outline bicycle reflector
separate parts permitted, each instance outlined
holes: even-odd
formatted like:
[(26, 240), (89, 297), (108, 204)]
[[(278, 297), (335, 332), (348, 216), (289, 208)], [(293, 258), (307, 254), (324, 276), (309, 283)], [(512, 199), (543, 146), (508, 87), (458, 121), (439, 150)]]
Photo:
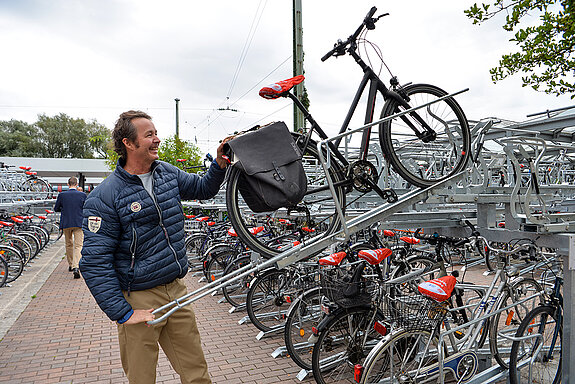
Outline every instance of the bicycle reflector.
[(378, 332), (381, 336), (385, 336), (387, 333), (387, 327), (380, 321), (376, 321), (374, 324), (374, 328), (376, 332)]
[(358, 364), (354, 365), (354, 380), (358, 383), (360, 382), (361, 378), (364, 368), (361, 364)]

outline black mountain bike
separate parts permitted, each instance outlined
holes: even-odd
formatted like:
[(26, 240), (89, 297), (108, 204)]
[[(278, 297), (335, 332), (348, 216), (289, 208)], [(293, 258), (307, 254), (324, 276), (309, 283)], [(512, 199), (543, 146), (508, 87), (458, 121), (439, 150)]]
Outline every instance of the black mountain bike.
[[(339, 40), (331, 51), (322, 57), (322, 62), (333, 56), (350, 55), (363, 71), (364, 75), (339, 133), (347, 132), (351, 120), (369, 84), (364, 121), (366, 125), (373, 122), (376, 111), (376, 102), (382, 98), (384, 103), (380, 115), (382, 119), (402, 112), (406, 113), (376, 125), (379, 132), (379, 142), (387, 163), (409, 184), (424, 188), (446, 179), (464, 169), (468, 160), (471, 142), (469, 125), (463, 111), (456, 101), (443, 90), (433, 85), (423, 84), (400, 85), (396, 77), (392, 76), (389, 89), (373, 69), (362, 59), (357, 44), (368, 43), (364, 36), (368, 30), (373, 30), (377, 21), (388, 14), (374, 17), (377, 8), (373, 7), (355, 32), (345, 41)], [(317, 142), (311, 137), (314, 132), (323, 140), (329, 138), (301, 102), (290, 90), (304, 80), (303, 75), (274, 84), (268, 90), (275, 90), (275, 94), (259, 94), (267, 98), (289, 97), (303, 113), (311, 127), (305, 133), (292, 133), (294, 140), (302, 152), (308, 180), (308, 190), (302, 201), (295, 206), (283, 208), (274, 212), (260, 213), (251, 212), (244, 202), (238, 187), (244, 174), (237, 168), (232, 166), (228, 176), (226, 200), (229, 217), (240, 238), (252, 249), (267, 257), (278, 255), (278, 240), (304, 227), (309, 237), (333, 233), (340, 225), (336, 204), (345, 212), (346, 207), (367, 193), (374, 192), (390, 203), (398, 199), (393, 189), (380, 189), (378, 182), (387, 167), (374, 163), (375, 156), (368, 150), (373, 126), (363, 130), (358, 156), (345, 157), (345, 151), (339, 149), (341, 139), (330, 141), (327, 147), (321, 149), (322, 155), (329, 163), (329, 175), (333, 183), (332, 193), (320, 162)], [(250, 228), (266, 223), (264, 231), (254, 235), (250, 233)], [(354, 189), (360, 193), (351, 198), (345, 198)], [(411, 108), (427, 105), (415, 111)]]

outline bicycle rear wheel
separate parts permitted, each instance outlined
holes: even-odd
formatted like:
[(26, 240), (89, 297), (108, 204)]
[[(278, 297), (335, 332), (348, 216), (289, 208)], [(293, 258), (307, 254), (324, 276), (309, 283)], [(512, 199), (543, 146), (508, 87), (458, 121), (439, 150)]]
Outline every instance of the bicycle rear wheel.
[[(540, 306), (531, 311), (523, 320), (515, 336), (522, 337), (539, 334), (542, 336), (513, 342), (509, 366), (509, 378), (511, 384), (527, 382), (557, 384), (561, 382), (561, 367), (562, 325), (558, 318), (558, 309), (553, 306)], [(530, 364), (525, 360), (531, 360)]]
[[(339, 228), (340, 223), (336, 213), (334, 201), (329, 189), (327, 179), (320, 164), (316, 144), (310, 140), (304, 153), (303, 160), (307, 178), (307, 192), (302, 201), (292, 208), (281, 208), (273, 212), (255, 213), (246, 205), (239, 191), (239, 186), (244, 173), (233, 166), (228, 174), (228, 181), (226, 189), (226, 203), (229, 218), (238, 236), (247, 247), (259, 253), (266, 258), (270, 258), (294, 246), (294, 236), (299, 242), (318, 235), (329, 235)], [(335, 184), (344, 180), (344, 175), (340, 166), (332, 158), (330, 172), (330, 176)], [(335, 188), (336, 197), (343, 211), (345, 208), (345, 189), (341, 182)], [(293, 134), (298, 146), (303, 149), (304, 137)]]
[[(394, 170), (409, 183), (421, 187), (427, 187), (445, 179), (463, 170), (468, 160), (471, 143), (470, 132), (468, 122), (462, 109), (452, 97), (380, 124), (380, 143)], [(434, 101), (448, 93), (433, 85), (423, 84), (415, 84), (405, 87), (402, 91), (407, 95), (405, 99), (411, 107), (417, 106)], [(383, 106), (381, 117), (387, 117), (408, 109), (395, 99), (389, 99)], [(425, 141), (416, 135), (414, 129), (418, 131), (424, 131), (423, 124), (429, 126), (435, 133), (435, 137)]]

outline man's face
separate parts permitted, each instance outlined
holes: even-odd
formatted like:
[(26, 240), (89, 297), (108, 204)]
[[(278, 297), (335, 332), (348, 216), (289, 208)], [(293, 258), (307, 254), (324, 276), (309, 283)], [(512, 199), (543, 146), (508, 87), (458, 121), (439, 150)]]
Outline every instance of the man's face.
[(157, 132), (153, 123), (149, 119), (143, 118), (136, 118), (131, 121), (137, 132), (137, 136), (135, 142), (130, 142), (125, 139), (124, 138), (127, 149), (129, 158), (138, 162), (152, 165), (152, 161), (159, 159), (158, 152), (158, 147), (160, 143), (160, 140), (157, 136)]

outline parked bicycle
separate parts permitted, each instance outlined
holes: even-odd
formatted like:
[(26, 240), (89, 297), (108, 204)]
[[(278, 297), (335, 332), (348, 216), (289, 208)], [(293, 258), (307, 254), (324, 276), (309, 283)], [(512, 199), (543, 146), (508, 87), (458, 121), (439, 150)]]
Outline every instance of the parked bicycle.
[[(364, 123), (368, 124), (374, 121), (376, 100), (381, 97), (385, 101), (380, 117), (391, 117), (401, 112), (406, 113), (379, 124), (379, 143), (386, 158), (394, 169), (408, 184), (420, 187), (428, 187), (462, 171), (467, 163), (471, 143), (469, 126), (464, 113), (458, 103), (443, 90), (433, 85), (423, 84), (400, 85), (397, 77), (392, 76), (389, 89), (360, 55), (359, 44), (366, 42), (364, 33), (375, 28), (375, 23), (388, 14), (374, 17), (377, 8), (373, 7), (353, 34), (344, 41), (339, 41), (321, 60), (346, 55), (350, 55), (363, 71), (364, 75), (339, 133), (346, 132), (363, 94), (369, 84)], [(260, 91), (260, 95), (269, 99), (289, 97), (303, 113), (311, 128), (304, 133), (292, 133), (294, 140), (303, 155), (308, 181), (308, 190), (302, 201), (297, 205), (265, 214), (256, 214), (248, 209), (239, 192), (242, 173), (237, 167), (232, 167), (228, 175), (226, 199), (230, 219), (240, 238), (252, 249), (267, 257), (276, 255), (279, 251), (262, 240), (270, 237), (250, 235), (249, 228), (259, 219), (266, 220), (271, 216), (296, 222), (299, 218), (301, 225), (316, 230), (307, 237), (331, 233), (341, 226), (336, 211), (338, 205), (345, 211), (347, 194), (355, 189), (361, 196), (373, 191), (385, 201), (392, 202), (398, 198), (393, 190), (379, 187), (380, 175), (368, 148), (373, 126), (364, 130), (358, 157), (348, 159), (338, 147), (341, 139), (329, 143), (322, 156), (329, 159), (329, 173), (334, 189), (332, 194), (325, 174), (321, 168), (317, 143), (312, 137), (315, 132), (321, 140), (328, 139), (327, 135), (290, 89), (304, 80), (303, 76), (297, 76)], [(270, 232), (272, 236), (281, 236), (286, 233), (276, 226), (266, 226), (266, 232)], [(412, 107), (426, 105), (414, 111)], [(286, 232), (294, 228), (284, 228)]]

